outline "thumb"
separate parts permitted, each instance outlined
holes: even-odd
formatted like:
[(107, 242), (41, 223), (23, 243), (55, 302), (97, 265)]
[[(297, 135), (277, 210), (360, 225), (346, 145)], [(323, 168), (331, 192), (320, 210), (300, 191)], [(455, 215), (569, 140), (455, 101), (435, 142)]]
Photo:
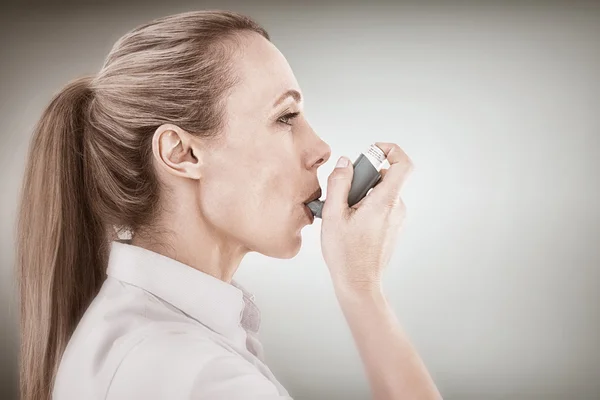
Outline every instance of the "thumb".
[(326, 219), (327, 216), (341, 216), (348, 212), (348, 195), (350, 190), (353, 174), (353, 167), (350, 161), (347, 157), (342, 156), (338, 161), (335, 168), (328, 178), (326, 200), (323, 206), (323, 215)]

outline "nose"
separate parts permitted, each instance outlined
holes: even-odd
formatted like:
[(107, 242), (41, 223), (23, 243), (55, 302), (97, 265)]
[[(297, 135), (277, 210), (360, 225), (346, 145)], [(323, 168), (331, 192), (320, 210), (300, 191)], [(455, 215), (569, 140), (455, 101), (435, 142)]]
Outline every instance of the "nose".
[(309, 164), (309, 167), (315, 169), (319, 167), (328, 161), (331, 155), (331, 149), (329, 145), (320, 138), (318, 140), (318, 144), (315, 146), (314, 155)]

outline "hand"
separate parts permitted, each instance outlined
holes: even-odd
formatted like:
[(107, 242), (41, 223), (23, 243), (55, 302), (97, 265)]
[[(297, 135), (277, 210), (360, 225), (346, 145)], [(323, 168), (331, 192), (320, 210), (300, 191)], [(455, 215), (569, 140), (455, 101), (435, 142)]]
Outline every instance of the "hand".
[(396, 238), (405, 216), (405, 206), (400, 196), (400, 190), (413, 168), (411, 160), (399, 146), (393, 143), (375, 143), (386, 155), (391, 167), (381, 170), (382, 179), (360, 202), (350, 208), (347, 201), (353, 174), (353, 168), (349, 159), (343, 157), (337, 162), (347, 161), (346, 166), (336, 167), (329, 177), (326, 198), (322, 212), (321, 243), (323, 255), (332, 277), (334, 286), (354, 289), (379, 288), (383, 269), (389, 262)]

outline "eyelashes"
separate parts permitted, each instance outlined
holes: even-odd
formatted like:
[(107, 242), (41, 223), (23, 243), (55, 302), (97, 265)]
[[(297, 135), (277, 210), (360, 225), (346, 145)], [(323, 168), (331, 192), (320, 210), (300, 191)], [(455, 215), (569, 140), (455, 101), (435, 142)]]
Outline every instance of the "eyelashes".
[(298, 112), (294, 112), (292, 113), (288, 113), (278, 118), (277, 121), (286, 125), (287, 125), (291, 126), (292, 124), (290, 122), (297, 117), (300, 113)]

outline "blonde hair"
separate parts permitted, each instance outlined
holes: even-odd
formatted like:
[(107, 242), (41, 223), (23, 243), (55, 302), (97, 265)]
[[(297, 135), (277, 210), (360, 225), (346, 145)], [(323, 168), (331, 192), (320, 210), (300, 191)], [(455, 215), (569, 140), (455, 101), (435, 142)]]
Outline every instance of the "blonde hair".
[(55, 96), (42, 114), (32, 137), (22, 189), (17, 231), (16, 257), (20, 296), (20, 391), (22, 399), (49, 399), (62, 354), (77, 324), (104, 281), (110, 241), (115, 238), (114, 226), (126, 226), (133, 230), (152, 224), (158, 212), (160, 188), (152, 167), (151, 135), (163, 123), (172, 123), (191, 133), (208, 137), (216, 136), (224, 124), (224, 98), (237, 81), (232, 69), (234, 53), (241, 33), (255, 32), (270, 40), (268, 33), (252, 19), (236, 13), (224, 11), (199, 11), (179, 14), (157, 19), (134, 29), (116, 42), (98, 75), (74, 80)]

